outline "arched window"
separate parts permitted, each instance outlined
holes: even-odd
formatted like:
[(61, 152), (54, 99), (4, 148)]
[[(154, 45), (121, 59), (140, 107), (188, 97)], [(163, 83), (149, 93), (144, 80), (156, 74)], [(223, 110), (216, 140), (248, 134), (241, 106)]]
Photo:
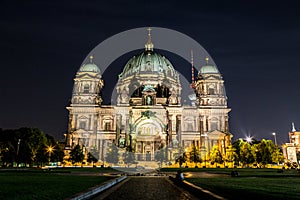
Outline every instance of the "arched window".
[(86, 84), (84, 85), (84, 89), (83, 93), (89, 93), (89, 89), (90, 89), (88, 84)]
[(80, 129), (85, 129), (86, 127), (86, 122), (84, 121), (80, 121), (79, 126)]
[(107, 131), (111, 130), (111, 123), (109, 122), (105, 122), (104, 130)]
[(211, 123), (211, 131), (218, 130), (218, 119), (216, 118), (212, 118)]
[(215, 92), (214, 88), (209, 88), (209, 93), (210, 95), (214, 95), (215, 93)]
[(103, 122), (103, 127), (104, 131), (108, 131), (112, 130), (112, 120), (108, 118), (106, 119), (104, 119)]

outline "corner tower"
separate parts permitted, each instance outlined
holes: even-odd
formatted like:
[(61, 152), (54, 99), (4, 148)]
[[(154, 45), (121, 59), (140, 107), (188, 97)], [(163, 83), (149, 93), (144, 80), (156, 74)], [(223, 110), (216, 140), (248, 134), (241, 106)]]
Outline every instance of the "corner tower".
[[(93, 61), (93, 57), (91, 54), (89, 62), (81, 66), (76, 75), (74, 81), (74, 85), (71, 102), (70, 106), (67, 107), (69, 114), (68, 134), (66, 144), (68, 147), (72, 147), (75, 144), (85, 144), (92, 143), (92, 139), (96, 137), (98, 120), (98, 116), (97, 113), (99, 109), (102, 102), (101, 92), (103, 85), (103, 81), (101, 75), (100, 69)], [(86, 146), (92, 146), (92, 144)]]
[(200, 136), (208, 136), (210, 141), (202, 140), (201, 146), (205, 146), (209, 148), (217, 144), (217, 140), (218, 141), (224, 141), (223, 144), (218, 144), (224, 151), (226, 146), (230, 145), (232, 136), (229, 132), (228, 115), (231, 109), (227, 107), (227, 98), (225, 90), (224, 81), (221, 74), (216, 66), (209, 63), (209, 59), (210, 58), (206, 57), (206, 65), (202, 66), (199, 70), (196, 82), (195, 83), (196, 103), (200, 113)]

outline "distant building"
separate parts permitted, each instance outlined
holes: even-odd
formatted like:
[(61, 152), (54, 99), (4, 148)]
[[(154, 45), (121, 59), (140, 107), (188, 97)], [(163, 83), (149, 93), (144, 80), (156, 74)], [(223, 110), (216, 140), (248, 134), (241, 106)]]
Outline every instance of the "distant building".
[(109, 148), (112, 144), (135, 153), (137, 161), (155, 161), (155, 155), (160, 149), (167, 147), (168, 159), (174, 159), (178, 154), (180, 150), (195, 145), (205, 152), (209, 152), (213, 145), (218, 145), (224, 154), (226, 147), (231, 144), (232, 135), (229, 131), (228, 114), (230, 110), (227, 105), (227, 97), (225, 92), (224, 81), (221, 74), (216, 66), (210, 64), (207, 58), (207, 64), (201, 67), (195, 81), (191, 82), (196, 94), (189, 97), (193, 102), (189, 105), (182, 105), (181, 83), (178, 74), (169, 60), (165, 57), (154, 51), (150, 33), (144, 51), (133, 57), (128, 61), (119, 77), (116, 87), (117, 98), (116, 105), (103, 105), (101, 91), (104, 86), (100, 69), (93, 61), (93, 56), (90, 57), (90, 61), (80, 67), (74, 80), (74, 86), (71, 104), (67, 107), (69, 114), (68, 132), (66, 136), (66, 148), (70, 149), (77, 144), (83, 145), (86, 151), (95, 151), (99, 160), (104, 161)]
[(294, 124), (293, 122), (292, 125), (292, 130), (293, 131), (289, 132), (289, 138), (290, 142), (283, 145), (283, 150), (284, 156), (286, 160), (286, 162), (295, 163), (300, 164), (299, 160), (300, 154), (300, 132), (295, 129)]

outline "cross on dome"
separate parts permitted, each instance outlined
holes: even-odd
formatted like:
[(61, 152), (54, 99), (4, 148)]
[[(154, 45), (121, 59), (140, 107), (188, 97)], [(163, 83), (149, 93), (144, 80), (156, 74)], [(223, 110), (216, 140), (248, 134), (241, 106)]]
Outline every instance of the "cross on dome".
[(210, 63), (209, 62), (209, 57), (207, 55), (205, 59), (206, 60), (206, 64)]
[(151, 31), (152, 29), (150, 27), (146, 30), (148, 30), (148, 40), (146, 44), (145, 43), (145, 47), (146, 51), (153, 51), (153, 48), (154, 46), (151, 40)]
[(91, 63), (93, 63), (93, 60), (94, 56), (92, 55), (89, 56), (90, 62)]

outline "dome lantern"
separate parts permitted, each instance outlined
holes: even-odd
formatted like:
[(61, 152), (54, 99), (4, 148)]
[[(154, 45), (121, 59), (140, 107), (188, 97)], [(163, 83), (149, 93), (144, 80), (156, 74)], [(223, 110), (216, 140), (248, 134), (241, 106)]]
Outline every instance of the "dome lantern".
[(146, 30), (148, 30), (148, 40), (146, 44), (145, 45), (145, 50), (148, 51), (153, 51), (154, 46), (151, 40), (151, 30), (152, 30), (150, 27)]

